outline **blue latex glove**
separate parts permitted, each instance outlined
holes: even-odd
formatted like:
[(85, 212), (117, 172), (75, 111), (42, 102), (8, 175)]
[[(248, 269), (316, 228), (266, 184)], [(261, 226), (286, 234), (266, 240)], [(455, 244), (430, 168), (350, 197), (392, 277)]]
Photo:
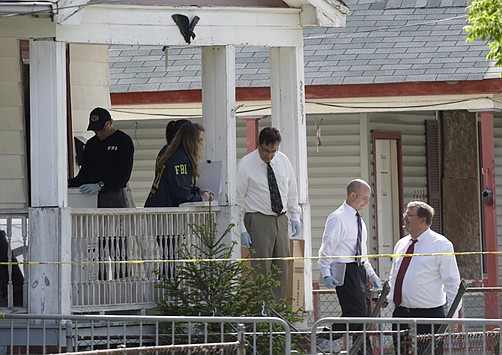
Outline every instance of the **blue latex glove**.
[(373, 292), (378, 292), (382, 290), (382, 284), (380, 278), (375, 274), (371, 276), (370, 277), (370, 281), (372, 282), (373, 286), (374, 287), (370, 290)]
[(244, 232), (242, 233), (241, 234), (241, 245), (242, 247), (251, 248), (252, 241), (251, 240), (250, 234), (248, 232)]
[(326, 287), (329, 288), (334, 288), (341, 283), (333, 277), (331, 276), (327, 276), (325, 277), (324, 278), (324, 282)]
[(101, 188), (98, 183), (94, 183), (90, 184), (84, 184), (79, 187), (81, 193), (90, 194), (97, 194), (101, 189)]
[(298, 221), (293, 220), (291, 221), (292, 235), (293, 237), (298, 235), (300, 233), (301, 229), (301, 223)]

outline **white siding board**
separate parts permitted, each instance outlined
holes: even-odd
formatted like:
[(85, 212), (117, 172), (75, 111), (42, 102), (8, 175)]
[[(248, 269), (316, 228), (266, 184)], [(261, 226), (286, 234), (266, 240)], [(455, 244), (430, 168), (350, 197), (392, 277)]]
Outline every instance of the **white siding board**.
[(26, 173), (26, 150), (24, 124), (20, 52), (18, 39), (0, 38), (0, 67), (4, 70), (0, 71), (0, 166), (8, 168), (0, 169), (0, 208), (18, 208), (27, 207), (28, 195)]
[[(21, 93), (22, 93), (20, 77), (18, 82), (0, 81), (0, 106), (22, 106), (22, 98)], [(19, 65), (11, 69), (17, 71), (20, 75), (19, 69)]]
[(23, 180), (19, 178), (24, 175), (24, 157), (19, 154), (12, 155), (2, 154), (0, 157), (0, 166), (4, 167), (8, 167), (8, 169), (0, 169), (0, 180), (3, 179), (11, 180), (12, 179), (18, 179), (22, 181)]
[[(24, 150), (24, 135), (22, 131), (0, 130), (0, 151), (2, 155), (17, 154), (22, 154)], [(18, 176), (22, 176), (22, 174)], [(5, 166), (6, 165), (0, 165)]]
[[(4, 57), (0, 56), (0, 68), (19, 68), (20, 65), (18, 56)], [(18, 71), (10, 70), (2, 70), (0, 73), (0, 81), (8, 83), (17, 82), (19, 78), (19, 74)], [(6, 50), (3, 47), (2, 50)], [(15, 53), (14, 51), (11, 53)]]
[(1, 178), (0, 195), (0, 208), (22, 208), (26, 206), (26, 201), (24, 197), (25, 188), (24, 181), (20, 179), (7, 179)]
[(4, 106), (0, 104), (0, 121), (1, 129), (5, 131), (22, 131), (24, 128), (23, 121), (18, 118), (23, 116), (23, 111), (21, 106)]

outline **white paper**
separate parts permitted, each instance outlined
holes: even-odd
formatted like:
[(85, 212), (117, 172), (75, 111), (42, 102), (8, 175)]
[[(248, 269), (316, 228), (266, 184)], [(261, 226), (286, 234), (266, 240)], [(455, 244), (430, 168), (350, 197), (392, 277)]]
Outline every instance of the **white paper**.
[(223, 184), (221, 179), (222, 161), (205, 161), (201, 163), (201, 172), (200, 176), (197, 180), (197, 186), (201, 189), (209, 190), (213, 192), (215, 201), (218, 201), (218, 199), (223, 187)]

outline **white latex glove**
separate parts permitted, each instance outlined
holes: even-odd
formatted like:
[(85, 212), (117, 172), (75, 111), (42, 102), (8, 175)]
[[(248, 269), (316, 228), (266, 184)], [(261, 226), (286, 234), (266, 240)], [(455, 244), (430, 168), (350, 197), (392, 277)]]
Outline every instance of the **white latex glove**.
[(373, 292), (378, 292), (382, 290), (382, 284), (380, 278), (375, 274), (371, 276), (370, 277), (370, 281), (372, 282), (373, 286), (374, 287), (370, 290)]
[(300, 221), (291, 220), (292, 235), (293, 237), (298, 235), (300, 233), (301, 229), (301, 225)]
[(90, 194), (97, 194), (101, 189), (100, 185), (97, 183), (90, 183), (88, 184), (84, 184), (79, 187), (81, 193)]
[(328, 276), (324, 277), (324, 282), (326, 287), (329, 288), (334, 288), (340, 284), (340, 282), (333, 277), (331, 276)]
[(242, 247), (251, 248), (252, 241), (251, 240), (250, 234), (247, 232), (242, 232), (241, 235), (241, 245)]

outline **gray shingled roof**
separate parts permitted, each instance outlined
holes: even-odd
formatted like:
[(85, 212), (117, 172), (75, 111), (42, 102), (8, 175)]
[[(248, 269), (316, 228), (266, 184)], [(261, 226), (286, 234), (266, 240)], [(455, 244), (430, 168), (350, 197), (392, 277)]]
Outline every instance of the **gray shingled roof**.
[[(350, 9), (346, 28), (314, 28), (305, 30), (305, 85), (357, 84), (465, 80), (477, 80), (500, 77), (501, 68), (495, 68), (492, 63), (485, 60), (488, 48), (483, 42), (466, 43), (463, 27), (468, 23), (465, 0), (390, 0), (384, 1), (350, 0), (346, 2)], [(160, 47), (128, 46), (115, 46), (110, 48), (110, 64), (111, 92), (135, 92), (196, 89), (201, 87), (201, 64), (200, 47), (168, 48), (168, 66), (165, 65), (164, 51)], [(269, 87), (269, 71), (268, 50), (264, 48), (245, 47), (236, 49), (237, 87)]]

